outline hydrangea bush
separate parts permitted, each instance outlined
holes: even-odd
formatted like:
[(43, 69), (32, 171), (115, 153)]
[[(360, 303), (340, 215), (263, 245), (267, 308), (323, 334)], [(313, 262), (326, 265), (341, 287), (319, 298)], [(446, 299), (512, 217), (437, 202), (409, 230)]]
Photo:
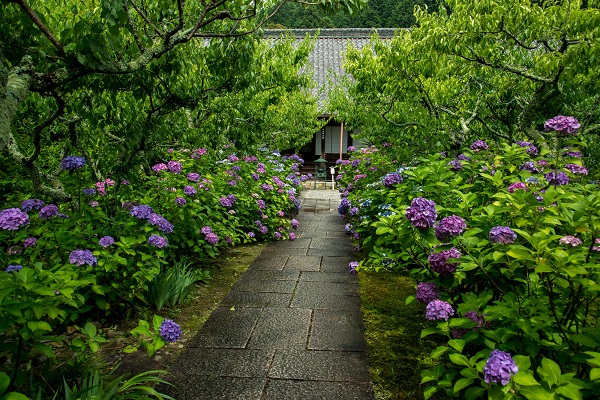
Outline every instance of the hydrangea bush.
[[(428, 369), (422, 370), (425, 398), (438, 393), (454, 398), (533, 399), (563, 398), (572, 399), (593, 398), (600, 390), (600, 331), (597, 326), (598, 297), (600, 293), (600, 245), (600, 186), (585, 179), (587, 171), (580, 159), (582, 145), (576, 135), (579, 125), (575, 118), (559, 116), (545, 123), (544, 140), (495, 145), (477, 141), (457, 157), (436, 154), (416, 159), (407, 166), (388, 165), (388, 170), (358, 170), (354, 165), (363, 165), (366, 155), (356, 152), (344, 167), (338, 184), (348, 209), (358, 207), (356, 213), (342, 212), (348, 230), (364, 257), (357, 269), (392, 269), (409, 273), (416, 280), (416, 293), (407, 300), (422, 303), (424, 320), (431, 321), (421, 336), (438, 335), (442, 344), (432, 351)], [(389, 172), (400, 173), (402, 178), (392, 187), (383, 181)], [(356, 180), (359, 173), (368, 175)]]
[[(192, 151), (184, 150), (167, 153), (136, 180), (106, 178), (94, 183), (83, 184), (92, 177), (84, 157), (69, 156), (62, 161), (65, 184), (72, 189), (74, 201), (68, 204), (58, 204), (33, 198), (24, 200), (18, 207), (10, 206), (0, 211), (0, 262), (3, 266), (0, 281), (0, 333), (6, 346), (22, 353), (26, 350), (52, 357), (52, 348), (41, 341), (60, 334), (68, 323), (73, 323), (90, 313), (107, 315), (121, 308), (145, 304), (145, 295), (149, 284), (164, 266), (171, 265), (183, 257), (193, 260), (200, 267), (226, 247), (256, 241), (295, 238), (295, 234), (288, 229), (298, 227), (298, 221), (291, 219), (299, 207), (298, 197), (301, 186), (300, 166), (303, 161), (297, 155), (287, 156), (264, 149), (255, 154), (240, 154), (230, 145), (216, 151), (201, 149)], [(176, 335), (172, 324), (169, 333), (164, 340), (172, 341)]]

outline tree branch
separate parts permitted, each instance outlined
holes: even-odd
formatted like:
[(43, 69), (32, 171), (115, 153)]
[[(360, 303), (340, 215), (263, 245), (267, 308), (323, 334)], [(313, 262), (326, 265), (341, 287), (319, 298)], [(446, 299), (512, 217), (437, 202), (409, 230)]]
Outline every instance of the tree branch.
[(41, 143), (40, 145), (41, 135), (42, 131), (48, 127), (60, 116), (64, 114), (65, 108), (65, 102), (56, 92), (52, 92), (52, 97), (56, 100), (57, 108), (52, 116), (45, 121), (41, 124), (35, 127), (32, 132), (32, 139), (34, 150), (32, 154), (27, 158), (27, 162), (32, 163), (36, 160), (40, 153), (41, 149)]
[(27, 4), (26, 0), (10, 0), (8, 1), (18, 4), (31, 20), (49, 40), (58, 51), (61, 56), (66, 56), (64, 49), (62, 45), (58, 40), (42, 22), (33, 9)]

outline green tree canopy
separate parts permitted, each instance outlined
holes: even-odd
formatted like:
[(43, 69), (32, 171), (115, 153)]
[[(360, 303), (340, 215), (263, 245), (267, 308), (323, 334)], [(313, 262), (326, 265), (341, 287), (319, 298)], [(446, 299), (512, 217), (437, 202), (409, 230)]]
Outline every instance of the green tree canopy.
[[(0, 0), (0, 155), (2, 159), (24, 166), (38, 192), (60, 199), (69, 198), (60, 188), (56, 167), (61, 157), (68, 153), (85, 154), (97, 175), (126, 171), (141, 161), (152, 157), (152, 151), (160, 144), (189, 144), (210, 136), (212, 144), (222, 140), (238, 141), (238, 145), (272, 142), (274, 132), (287, 132), (276, 136), (279, 142), (298, 141), (297, 134), (305, 134), (308, 126), (290, 127), (286, 119), (274, 118), (282, 124), (267, 131), (254, 131), (271, 125), (267, 121), (275, 107), (292, 111), (294, 107), (305, 112), (316, 109), (314, 100), (307, 99), (306, 87), (309, 79), (297, 73), (306, 61), (307, 46), (293, 48), (291, 39), (282, 41), (272, 48), (259, 42), (257, 32), (288, 0), (261, 3), (253, 0), (212, 0), (204, 2), (154, 0), (141, 2), (136, 0), (98, 0), (83, 2), (56, 0)], [(342, 9), (355, 13), (363, 4), (363, 0), (327, 0), (313, 4), (332, 11)], [(248, 139), (250, 131), (257, 137)]]
[(512, 141), (521, 138), (534, 138), (546, 119), (561, 114), (576, 115), (589, 139), (599, 132), (600, 108), (599, 64), (600, 56), (600, 15), (597, 1), (541, 2), (526, 0), (486, 0), (475, 2), (463, 0), (450, 0), (438, 12), (416, 11), (418, 26), (410, 30), (400, 31), (391, 42), (385, 43), (376, 37), (372, 41), (372, 47), (348, 50), (345, 67), (354, 80), (347, 84), (347, 91), (340, 90), (332, 96), (332, 108), (351, 125), (362, 127), (366, 138), (375, 142), (392, 142), (409, 152), (458, 148), (466, 141), (481, 138)]

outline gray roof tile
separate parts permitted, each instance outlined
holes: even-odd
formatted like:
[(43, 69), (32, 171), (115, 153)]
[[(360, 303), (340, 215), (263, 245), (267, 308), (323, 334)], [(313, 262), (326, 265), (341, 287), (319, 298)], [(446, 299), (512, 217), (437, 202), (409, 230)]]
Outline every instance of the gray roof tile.
[(313, 78), (316, 84), (313, 92), (319, 99), (319, 105), (323, 108), (327, 97), (327, 93), (330, 83), (330, 79), (335, 82), (337, 76), (344, 74), (343, 67), (343, 55), (347, 48), (348, 43), (351, 42), (355, 48), (361, 49), (369, 43), (370, 37), (375, 31), (384, 41), (393, 38), (396, 29), (390, 28), (369, 29), (359, 28), (349, 28), (347, 29), (296, 29), (286, 30), (270, 29), (264, 30), (264, 38), (271, 39), (276, 39), (289, 32), (293, 34), (297, 40), (302, 40), (308, 34), (314, 36), (318, 31), (319, 35), (312, 51), (309, 55), (309, 62), (313, 68)]

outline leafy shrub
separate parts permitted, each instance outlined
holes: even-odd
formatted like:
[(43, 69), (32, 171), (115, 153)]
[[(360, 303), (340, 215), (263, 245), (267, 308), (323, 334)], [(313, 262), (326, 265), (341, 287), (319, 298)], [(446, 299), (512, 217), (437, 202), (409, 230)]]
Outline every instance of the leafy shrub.
[(155, 306), (156, 310), (159, 311), (165, 306), (173, 307), (184, 301), (190, 292), (194, 283), (200, 280), (206, 281), (210, 279), (208, 272), (205, 273), (201, 270), (189, 270), (191, 264), (184, 261), (177, 262), (170, 268), (164, 268), (154, 279), (149, 285), (147, 297), (149, 303)]
[(433, 325), (423, 330), (422, 337), (435, 334), (447, 337), (447, 343), (433, 350), (434, 368), (422, 371), (422, 382), (430, 385), (424, 390), (427, 399), (440, 390), (450, 396), (471, 399), (487, 396), (496, 399), (584, 398), (600, 391), (599, 355), (600, 333), (596, 326), (600, 275), (596, 267), (600, 261), (600, 223), (598, 185), (585, 182), (586, 171), (578, 158), (581, 145), (571, 133), (551, 126), (542, 143), (500, 144), (497, 149), (475, 146), (451, 161), (438, 154), (417, 159), (409, 166), (392, 172), (402, 173), (402, 180), (386, 188), (383, 177), (358, 178), (372, 181), (359, 191), (354, 183), (361, 171), (348, 169), (344, 183), (354, 180), (341, 189), (347, 200), (341, 212), (349, 221), (348, 229), (367, 256), (359, 268), (407, 270), (418, 283), (416, 298), (427, 305), (425, 313)]

